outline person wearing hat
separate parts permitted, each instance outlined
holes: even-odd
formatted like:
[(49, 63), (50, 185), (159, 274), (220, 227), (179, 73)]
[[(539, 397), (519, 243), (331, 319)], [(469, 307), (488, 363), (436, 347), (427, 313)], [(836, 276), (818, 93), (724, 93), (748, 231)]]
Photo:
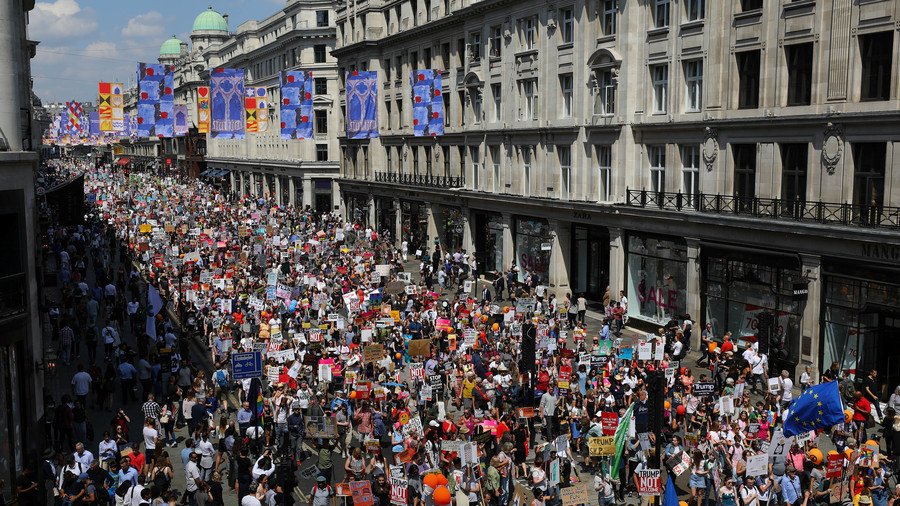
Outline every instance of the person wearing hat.
[(325, 477), (321, 475), (319, 475), (315, 484), (311, 490), (310, 495), (310, 506), (336, 506), (336, 500), (335, 493)]
[(804, 492), (796, 469), (792, 465), (788, 465), (785, 474), (781, 479), (779, 483), (782, 497), (786, 505), (796, 506), (802, 503), (804, 499)]

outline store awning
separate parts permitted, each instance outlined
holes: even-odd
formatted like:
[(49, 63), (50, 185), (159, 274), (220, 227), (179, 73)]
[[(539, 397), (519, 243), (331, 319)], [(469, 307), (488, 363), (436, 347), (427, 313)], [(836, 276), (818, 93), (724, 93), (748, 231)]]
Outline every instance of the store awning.
[(209, 176), (210, 172), (214, 171), (212, 170), (214, 169), (207, 169), (205, 170), (199, 174), (199, 177), (204, 177)]
[(120, 157), (116, 162), (117, 165), (122, 166), (128, 165), (130, 162), (130, 158), (126, 157)]
[(217, 178), (221, 178), (227, 175), (228, 175), (229, 171), (224, 169), (215, 169), (211, 175), (211, 177)]

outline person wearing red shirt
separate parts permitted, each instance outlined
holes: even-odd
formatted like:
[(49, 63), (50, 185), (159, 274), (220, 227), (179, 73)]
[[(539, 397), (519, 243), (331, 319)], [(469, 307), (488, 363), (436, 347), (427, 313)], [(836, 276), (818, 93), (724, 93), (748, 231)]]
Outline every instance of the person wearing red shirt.
[(726, 353), (734, 350), (734, 345), (731, 339), (731, 333), (727, 332), (724, 337), (724, 340), (721, 346), (721, 352), (724, 357), (725, 352)]
[(854, 394), (854, 399), (853, 408), (854, 412), (853, 417), (853, 421), (856, 428), (856, 437), (857, 441), (867, 441), (866, 430), (866, 423), (871, 414), (872, 406), (868, 399), (857, 389)]

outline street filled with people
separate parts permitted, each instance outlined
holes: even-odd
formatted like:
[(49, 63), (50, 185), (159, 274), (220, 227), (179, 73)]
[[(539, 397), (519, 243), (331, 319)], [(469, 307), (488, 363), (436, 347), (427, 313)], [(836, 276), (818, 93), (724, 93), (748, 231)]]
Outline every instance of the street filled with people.
[(43, 233), (45, 255), (58, 277), (58, 295), (44, 301), (45, 334), (59, 358), (59, 388), (46, 397), (48, 448), (40, 469), (26, 469), (17, 485), (20, 504), (336, 505), (338, 501), (357, 506), (417, 505), (554, 506), (636, 504), (749, 506), (850, 504), (899, 505), (900, 385), (888, 399), (878, 399), (879, 371), (845, 371), (835, 364), (824, 372), (773, 370), (759, 341), (718, 335), (683, 314), (652, 333), (635, 331), (627, 322), (627, 295), (607, 293), (599, 313), (589, 317), (582, 295), (555, 292), (515, 265), (500, 273), (479, 273), (473, 252), (420, 246), (336, 214), (277, 204), (273, 196), (240, 197), (198, 180), (70, 162), (54, 164), (54, 174), (85, 169), (86, 218), (81, 226), (49, 226)]

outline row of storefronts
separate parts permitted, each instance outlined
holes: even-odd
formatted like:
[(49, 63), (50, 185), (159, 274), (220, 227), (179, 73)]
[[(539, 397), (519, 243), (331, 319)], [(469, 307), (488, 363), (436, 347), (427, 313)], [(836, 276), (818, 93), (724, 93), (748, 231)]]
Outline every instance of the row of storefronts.
[(845, 369), (877, 369), (889, 376), (887, 385), (900, 381), (891, 371), (900, 371), (900, 273), (896, 265), (900, 248), (889, 249), (860, 242), (836, 240), (829, 244), (861, 248), (863, 258), (838, 250), (832, 255), (810, 242), (807, 251), (797, 251), (791, 244), (804, 244), (802, 237), (780, 244), (766, 240), (766, 234), (735, 235), (712, 226), (685, 225), (685, 229), (618, 217), (616, 227), (582, 223), (596, 218), (593, 214), (575, 211), (571, 220), (537, 216), (459, 206), (452, 202), (438, 203), (416, 198), (344, 192), (348, 216), (409, 242), (410, 252), (420, 249), (431, 252), (437, 243), (445, 251), (474, 250), (481, 273), (507, 271), (514, 262), (519, 269), (520, 280), (530, 273), (557, 293), (583, 293), (598, 313), (608, 288), (616, 301), (620, 289), (628, 296), (629, 326), (651, 331), (675, 318), (690, 314), (695, 323), (695, 342), (706, 323), (711, 323), (716, 337), (730, 332), (739, 345), (746, 346), (756, 340), (768, 350), (774, 367), (792, 370), (807, 363), (824, 370), (835, 360)]

